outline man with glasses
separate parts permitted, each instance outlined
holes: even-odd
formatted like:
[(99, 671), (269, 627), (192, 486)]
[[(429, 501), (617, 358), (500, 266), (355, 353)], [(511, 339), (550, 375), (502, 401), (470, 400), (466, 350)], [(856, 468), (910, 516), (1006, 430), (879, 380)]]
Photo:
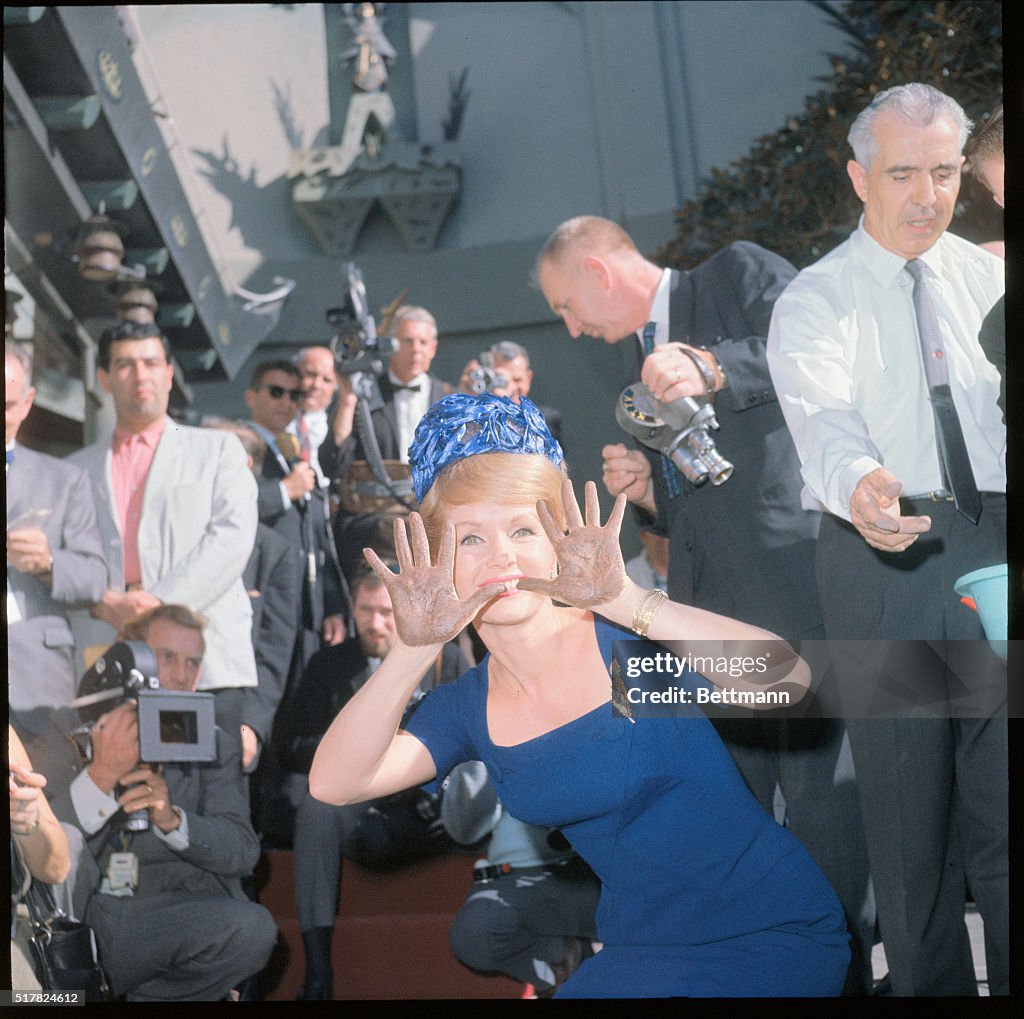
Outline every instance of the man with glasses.
[[(301, 551), (303, 567), (302, 595), (296, 606), (298, 629), (291, 655), (286, 689), (294, 684), (320, 646), (341, 644), (346, 635), (346, 596), (330, 525), (327, 490), (319, 486), (313, 469), (301, 455), (300, 442), (286, 430), (294, 419), (304, 394), (299, 371), (290, 361), (270, 360), (255, 365), (245, 399), (252, 416), (252, 427), (268, 445), (261, 476), (257, 477), (259, 520)], [(261, 831), (274, 844), (289, 844), (298, 789), (289, 792), (287, 779), (277, 766), (272, 753), (262, 757), (257, 782), (259, 793), (255, 811)]]
[[(257, 672), (251, 640), (251, 607), (241, 578), (253, 546), (257, 523), (255, 483), (238, 440), (227, 433), (179, 425), (166, 416), (173, 377), (169, 342), (155, 323), (122, 322), (101, 334), (97, 355), (99, 381), (113, 401), (116, 418), (114, 433), (68, 458), (89, 476), (109, 577), (107, 590), (87, 615), (78, 613), (74, 623), (78, 645), (89, 664), (142, 613), (162, 603), (183, 604), (207, 617), (206, 650), (200, 690), (257, 687)], [(245, 753), (256, 754), (255, 739), (250, 737)]]

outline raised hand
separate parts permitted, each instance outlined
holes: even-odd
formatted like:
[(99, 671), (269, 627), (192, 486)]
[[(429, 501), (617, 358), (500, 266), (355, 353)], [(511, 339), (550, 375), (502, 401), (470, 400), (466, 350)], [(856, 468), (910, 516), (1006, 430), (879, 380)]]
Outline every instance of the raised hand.
[(589, 480), (585, 487), (586, 523), (582, 516), (570, 482), (566, 479), (563, 483), (563, 498), (566, 510), (568, 533), (562, 533), (547, 505), (542, 502), (537, 505), (538, 516), (556, 552), (559, 572), (553, 580), (526, 578), (517, 581), (518, 589), (543, 593), (560, 602), (580, 608), (587, 608), (608, 603), (618, 596), (626, 586), (627, 580), (619, 542), (619, 535), (627, 501), (624, 493), (617, 497), (607, 524), (600, 525), (600, 509), (596, 485)]
[(897, 552), (903, 551), (916, 541), (921, 533), (925, 533), (930, 529), (931, 519), (926, 516), (902, 516), (900, 512), (899, 497), (902, 492), (902, 485), (892, 473), (880, 467), (861, 478), (851, 496), (850, 509), (851, 521), (856, 529), (870, 546), (882, 551)]
[(394, 575), (372, 549), (364, 549), (364, 556), (385, 585), (391, 598), (399, 639), (408, 646), (423, 646), (443, 643), (454, 638), (487, 602), (506, 589), (505, 583), (490, 584), (481, 588), (465, 601), (459, 599), (453, 581), (455, 546), (455, 527), (450, 522), (446, 523), (435, 566), (431, 561), (428, 541), (421, 516), (414, 511), (409, 517), (407, 534), (405, 521), (397, 516), (394, 522), (395, 549), (400, 571)]

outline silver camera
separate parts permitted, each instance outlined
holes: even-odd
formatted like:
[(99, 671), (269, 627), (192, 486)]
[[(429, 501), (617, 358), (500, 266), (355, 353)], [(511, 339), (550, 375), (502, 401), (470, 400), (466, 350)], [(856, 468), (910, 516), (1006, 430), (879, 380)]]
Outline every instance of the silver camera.
[(668, 457), (693, 486), (699, 486), (710, 480), (715, 487), (723, 484), (733, 474), (734, 466), (720, 455), (710, 432), (719, 426), (711, 401), (705, 397), (684, 397), (670, 403), (659, 402), (645, 384), (637, 383), (623, 389), (616, 404), (616, 418), (619, 425), (645, 445)]

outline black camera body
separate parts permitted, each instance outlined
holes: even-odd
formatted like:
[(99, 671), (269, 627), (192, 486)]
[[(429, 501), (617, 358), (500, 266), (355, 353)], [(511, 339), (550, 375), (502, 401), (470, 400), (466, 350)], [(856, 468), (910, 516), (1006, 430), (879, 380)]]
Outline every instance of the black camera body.
[(478, 358), (478, 366), (468, 371), (468, 384), (471, 391), (474, 395), (481, 395), (485, 393), (493, 393), (495, 389), (508, 387), (509, 380), (507, 375), (494, 367), (493, 356), (490, 352), (482, 352)]
[(337, 373), (348, 375), (358, 372), (369, 372), (378, 376), (384, 369), (384, 363), (398, 347), (394, 338), (377, 336), (375, 320), (368, 309), (365, 287), (360, 270), (352, 262), (343, 264), (346, 288), (343, 304), (326, 310), (326, 320), (334, 333), (329, 345), (335, 357)]
[(126, 700), (134, 700), (137, 705), (140, 759), (148, 764), (213, 762), (217, 759), (213, 694), (162, 689), (159, 684), (155, 657), (147, 644), (136, 641), (124, 641), (112, 645), (81, 678), (79, 695), (73, 703), (84, 723), (90, 727), (103, 714)]

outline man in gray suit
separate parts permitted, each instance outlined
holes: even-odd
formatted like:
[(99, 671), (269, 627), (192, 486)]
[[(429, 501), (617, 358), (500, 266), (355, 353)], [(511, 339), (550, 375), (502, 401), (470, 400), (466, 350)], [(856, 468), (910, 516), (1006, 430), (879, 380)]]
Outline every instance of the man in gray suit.
[[(276, 927), (267, 909), (247, 899), (240, 884), (258, 862), (259, 842), (250, 824), (248, 798), (240, 764), (240, 740), (236, 729), (216, 730), (217, 759), (209, 763), (174, 763), (157, 766), (140, 761), (138, 709), (133, 701), (125, 701), (100, 717), (91, 730), (92, 755), (86, 767), (77, 762), (74, 778), (49, 791), (57, 818), (79, 829), (88, 839), (91, 882), (82, 875), (76, 884), (76, 905), (94, 931), (114, 994), (130, 1001), (223, 1001), (231, 990), (264, 967), (276, 940)], [(155, 656), (161, 688), (193, 692), (200, 675), (204, 653), (203, 620), (184, 606), (162, 603), (128, 625), (125, 637), (147, 643)], [(129, 831), (125, 824), (127, 814), (144, 811), (149, 827)], [(59, 740), (54, 752), (69, 755), (70, 740)], [(50, 773), (67, 774), (67, 768), (52, 768)]]
[(15, 438), (33, 403), (32, 364), (28, 353), (13, 341), (5, 341), (7, 532), (7, 600), (6, 607), (9, 683), (9, 706), (21, 723), (31, 729), (30, 713), (67, 704), (75, 695), (77, 684), (73, 658), (73, 636), (66, 614), (69, 608), (91, 604), (100, 599), (106, 586), (107, 574), (88, 478), (75, 466), (19, 445)]
[[(85, 620), (76, 619), (76, 636), (83, 645), (104, 648), (140, 613), (161, 603), (181, 603), (207, 616), (205, 669), (199, 687), (208, 690), (257, 686), (257, 672), (251, 640), (251, 605), (241, 576), (254, 544), (257, 523), (256, 484), (239, 441), (225, 432), (183, 426), (168, 418), (167, 409), (173, 378), (169, 342), (154, 323), (122, 322), (103, 333), (98, 344), (98, 378), (113, 399), (116, 415), (115, 434), (74, 454), (70, 460), (88, 473), (110, 573), (109, 586)], [(254, 759), (258, 747), (254, 732), (243, 731), (244, 762)]]

